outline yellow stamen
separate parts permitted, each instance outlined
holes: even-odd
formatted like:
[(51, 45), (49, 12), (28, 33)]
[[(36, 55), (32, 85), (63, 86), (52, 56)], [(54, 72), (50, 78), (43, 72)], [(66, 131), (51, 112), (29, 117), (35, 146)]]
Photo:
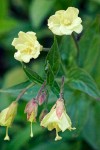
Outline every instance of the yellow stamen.
[(8, 127), (6, 127), (6, 135), (4, 139), (5, 140), (10, 140), (8, 133)]
[(31, 124), (31, 131), (30, 136), (32, 139), (33, 135), (32, 125), (32, 121)]
[(70, 20), (64, 20), (64, 24), (67, 25), (71, 25), (71, 24)]
[(56, 136), (55, 141), (63, 139), (62, 138), (62, 137), (58, 135), (58, 132), (56, 128)]

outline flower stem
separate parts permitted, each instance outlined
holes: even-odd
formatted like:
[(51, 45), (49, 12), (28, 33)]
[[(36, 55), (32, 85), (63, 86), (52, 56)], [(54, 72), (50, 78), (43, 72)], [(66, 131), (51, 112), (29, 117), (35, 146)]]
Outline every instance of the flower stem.
[(23, 96), (26, 91), (34, 85), (34, 83), (29, 84), (25, 89), (22, 90), (22, 91), (18, 96), (16, 99), (17, 103), (19, 101), (22, 96)]
[(63, 99), (63, 93), (64, 81), (64, 76), (62, 76), (62, 78), (60, 90), (60, 98)]
[(38, 100), (39, 96), (41, 95), (42, 91), (44, 88), (46, 84), (46, 82), (45, 80), (41, 87), (37, 95), (36, 99)]
[(76, 56), (78, 63), (79, 61), (79, 55), (80, 51), (78, 43), (75, 37), (74, 33), (72, 33), (72, 37), (75, 44), (77, 50), (77, 54)]
[(48, 52), (50, 49), (51, 48), (43, 48), (43, 51)]
[(60, 61), (61, 67), (65, 75), (66, 77), (67, 75), (67, 71), (65, 67), (62, 62), (63, 61)]

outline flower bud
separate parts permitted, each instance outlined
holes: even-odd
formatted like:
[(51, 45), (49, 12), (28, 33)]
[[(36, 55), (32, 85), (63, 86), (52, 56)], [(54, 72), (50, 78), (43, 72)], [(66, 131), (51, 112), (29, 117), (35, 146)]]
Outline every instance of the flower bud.
[(30, 136), (33, 137), (32, 126), (32, 122), (36, 122), (36, 118), (38, 109), (38, 104), (35, 98), (32, 99), (32, 100), (28, 102), (25, 108), (25, 111), (23, 112), (27, 113), (27, 119), (30, 123), (31, 121), (31, 132)]
[(10, 140), (9, 136), (8, 135), (8, 129), (11, 125), (14, 119), (17, 112), (17, 109), (18, 103), (15, 101), (11, 103), (10, 106), (5, 109), (1, 111), (0, 116), (0, 125), (2, 126), (6, 126), (6, 135), (4, 139), (5, 140)]
[(64, 110), (64, 100), (59, 98), (56, 103), (56, 114), (59, 119), (60, 119), (61, 116)]
[(39, 117), (39, 121), (41, 122), (43, 118), (47, 115), (48, 111), (47, 109), (43, 109)]
[(40, 105), (42, 105), (46, 99), (47, 95), (46, 91), (45, 91), (43, 92), (42, 92), (38, 99), (39, 106)]

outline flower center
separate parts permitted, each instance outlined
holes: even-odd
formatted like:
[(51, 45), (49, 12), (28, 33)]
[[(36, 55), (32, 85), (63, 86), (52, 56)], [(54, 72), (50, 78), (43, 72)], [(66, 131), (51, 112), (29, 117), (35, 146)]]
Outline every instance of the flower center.
[(69, 20), (64, 20), (64, 25), (68, 25), (66, 26), (71, 25), (71, 21)]
[(32, 53), (32, 49), (31, 48), (27, 48), (22, 51), (20, 52), (30, 54)]

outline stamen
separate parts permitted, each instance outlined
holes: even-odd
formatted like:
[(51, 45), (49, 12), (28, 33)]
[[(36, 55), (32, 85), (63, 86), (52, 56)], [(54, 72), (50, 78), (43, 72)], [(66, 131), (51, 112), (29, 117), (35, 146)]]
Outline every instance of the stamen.
[(33, 135), (32, 125), (32, 121), (31, 124), (31, 131), (30, 136), (32, 139)]
[(6, 135), (4, 139), (5, 140), (10, 140), (8, 133), (8, 127), (6, 127)]
[(62, 138), (62, 137), (58, 135), (58, 132), (56, 128), (56, 136), (55, 141), (63, 139)]

